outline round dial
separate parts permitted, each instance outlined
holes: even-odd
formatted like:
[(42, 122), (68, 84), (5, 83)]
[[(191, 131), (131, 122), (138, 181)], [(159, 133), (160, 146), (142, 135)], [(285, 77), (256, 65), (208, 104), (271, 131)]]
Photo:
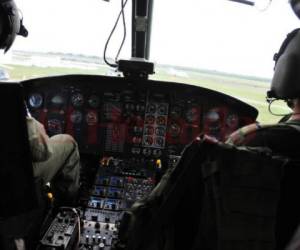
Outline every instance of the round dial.
[(197, 108), (195, 107), (191, 107), (193, 108), (189, 108), (186, 113), (186, 120), (189, 122), (194, 122), (198, 120), (199, 120), (199, 113)]
[(79, 111), (75, 111), (70, 115), (70, 119), (72, 123), (77, 124), (81, 122), (82, 120), (82, 116), (83, 116), (81, 112)]
[(166, 125), (166, 117), (162, 116), (158, 116), (157, 119), (157, 121), (156, 121), (158, 125)]
[(162, 137), (157, 137), (156, 136), (155, 141), (156, 146), (161, 147), (165, 146), (164, 145), (164, 138)]
[(40, 108), (42, 106), (43, 102), (43, 98), (41, 94), (37, 93), (34, 93), (30, 95), (28, 101), (28, 102), (30, 106), (30, 107), (35, 108)]
[(181, 130), (180, 126), (176, 123), (171, 123), (169, 127), (169, 134), (173, 137), (178, 137), (181, 131)]
[(136, 111), (139, 112), (144, 112), (145, 110), (145, 106), (141, 104), (137, 104), (136, 107)]
[(88, 125), (95, 125), (98, 121), (98, 116), (96, 112), (92, 111), (91, 111), (87, 113), (86, 117), (86, 121)]
[(148, 156), (150, 156), (152, 154), (152, 150), (147, 148), (143, 149), (143, 155)]
[(158, 107), (158, 114), (162, 115), (166, 115), (168, 110), (168, 108), (166, 104), (160, 104)]
[(226, 120), (226, 122), (227, 126), (233, 129), (237, 128), (239, 124), (239, 117), (235, 114), (229, 114)]
[(100, 103), (100, 100), (98, 96), (96, 95), (91, 95), (89, 99), (88, 98), (88, 102), (90, 106), (90, 107), (94, 108), (98, 108)]
[(147, 146), (151, 146), (153, 143), (153, 137), (149, 136), (146, 136), (144, 139), (144, 145)]
[(48, 130), (51, 135), (59, 134), (63, 133), (63, 125), (61, 121), (57, 119), (49, 119), (47, 123)]
[(71, 102), (74, 107), (81, 107), (83, 105), (84, 101), (83, 95), (80, 93), (77, 93), (73, 94), (71, 98)]
[(156, 112), (156, 108), (155, 104), (152, 103), (148, 105), (147, 108), (147, 113), (154, 114)]
[(218, 112), (211, 110), (213, 111), (209, 111), (206, 116), (208, 122), (218, 122), (220, 120), (220, 116)]
[(159, 149), (154, 149), (152, 154), (153, 154), (154, 157), (160, 157), (162, 155), (162, 151)]
[(63, 96), (58, 94), (59, 95), (54, 95), (51, 100), (51, 103), (56, 106), (60, 106), (64, 104), (65, 102), (65, 100)]
[(154, 128), (151, 126), (146, 126), (145, 129), (145, 134), (148, 135), (153, 135), (154, 133)]
[(219, 130), (221, 125), (221, 120), (220, 122), (221, 118), (220, 115), (217, 111), (213, 110), (209, 111), (206, 115), (206, 120), (207, 126), (208, 126), (210, 130)]
[(155, 134), (158, 136), (164, 136), (165, 135), (165, 131), (166, 131), (164, 127), (157, 127), (155, 130)]
[(147, 115), (149, 116), (146, 116), (145, 121), (146, 124), (154, 124), (155, 120), (155, 117), (151, 115)]
[(179, 106), (175, 106), (171, 109), (170, 114), (170, 116), (174, 119), (176, 119), (180, 117), (181, 115), (181, 108)]

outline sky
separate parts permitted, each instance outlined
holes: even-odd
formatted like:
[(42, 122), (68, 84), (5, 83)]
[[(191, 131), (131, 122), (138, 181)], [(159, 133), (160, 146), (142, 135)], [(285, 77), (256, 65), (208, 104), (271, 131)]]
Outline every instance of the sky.
[[(272, 58), (274, 53), (278, 51), (280, 45), (287, 33), (299, 26), (299, 21), (292, 11), (287, 0), (273, 0), (266, 10), (261, 9), (268, 5), (269, 0), (257, 0), (260, 5), (259, 7), (252, 7), (225, 0), (154, 0), (154, 4), (151, 47), (150, 60), (161, 64), (167, 64), (214, 70), (239, 74), (267, 77), (271, 78), (274, 64)], [(51, 52), (58, 52), (93, 55), (102, 57), (106, 40), (113, 26), (121, 6), (121, 0), (112, 0), (108, 2), (101, 0), (15, 0), (24, 17), (24, 23), (29, 31), (29, 38), (18, 37), (14, 46), (14, 50), (21, 50)], [(131, 37), (130, 33), (131, 25), (131, 0), (126, 7), (127, 37), (126, 42), (120, 57), (129, 59), (130, 53)], [(120, 25), (113, 37), (107, 53), (109, 57), (114, 57), (117, 51), (123, 35), (122, 25)]]

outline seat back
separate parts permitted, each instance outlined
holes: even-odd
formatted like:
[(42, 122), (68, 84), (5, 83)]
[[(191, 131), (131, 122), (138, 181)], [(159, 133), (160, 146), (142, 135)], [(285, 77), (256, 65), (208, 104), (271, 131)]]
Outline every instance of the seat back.
[(36, 191), (34, 182), (31, 155), (26, 122), (26, 110), (23, 95), (22, 86), (18, 83), (0, 83), (0, 113), (1, 117), (0, 128), (0, 216), (1, 220), (32, 210), (38, 206)]

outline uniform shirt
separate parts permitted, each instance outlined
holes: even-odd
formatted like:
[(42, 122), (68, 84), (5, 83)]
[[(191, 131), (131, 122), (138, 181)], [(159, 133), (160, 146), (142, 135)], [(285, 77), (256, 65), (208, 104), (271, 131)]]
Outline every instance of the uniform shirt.
[(27, 127), (29, 140), (32, 156), (33, 163), (34, 162), (40, 162), (48, 160), (52, 154), (51, 146), (50, 146), (49, 142), (49, 138), (45, 131), (43, 125), (33, 118), (31, 117), (27, 117)]
[[(272, 125), (261, 126), (258, 124), (252, 124), (236, 131), (228, 138), (227, 143), (238, 146), (265, 147), (271, 148), (273, 155), (280, 155), (295, 160), (300, 160), (300, 121), (298, 120), (294, 120)], [(280, 201), (277, 209), (278, 213), (276, 224), (276, 236), (277, 246), (276, 250), (285, 249), (288, 243), (291, 239), (296, 230), (298, 225), (300, 225), (300, 208), (299, 204), (300, 184), (300, 163), (291, 163), (286, 166), (283, 179), (282, 178), (281, 186)], [(287, 124), (298, 125), (299, 127), (299, 131), (296, 129)]]
[[(231, 135), (226, 142), (237, 146), (269, 147), (275, 155), (280, 155), (289, 157), (295, 159), (300, 158), (300, 121), (293, 120), (295, 121), (289, 121), (282, 123), (271, 125), (260, 125), (257, 123), (249, 125), (238, 130)], [(299, 131), (292, 127), (287, 124), (295, 125), (299, 127)]]

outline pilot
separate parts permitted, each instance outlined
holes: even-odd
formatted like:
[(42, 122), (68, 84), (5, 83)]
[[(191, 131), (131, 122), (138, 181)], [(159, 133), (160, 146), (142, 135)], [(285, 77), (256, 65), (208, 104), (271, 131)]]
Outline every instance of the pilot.
[(242, 128), (235, 132), (228, 138), (227, 143), (233, 144), (238, 146), (242, 145), (253, 146), (266, 146), (272, 149), (273, 153), (292, 157), (296, 157), (300, 154), (295, 149), (300, 147), (300, 63), (300, 33), (298, 28), (287, 35), (278, 53), (274, 54), (275, 65), (275, 69), (271, 84), (271, 88), (267, 93), (267, 99), (268, 100), (270, 107), (275, 100), (283, 100), (287, 103), (288, 107), (292, 109), (292, 113), (288, 115), (288, 118), (283, 122), (279, 122), (277, 126), (271, 125), (261, 125), (258, 123), (252, 124)]
[[(34, 176), (41, 177), (45, 184), (46, 183), (50, 182), (58, 205), (72, 205), (76, 199), (79, 186), (80, 160), (78, 148), (77, 144), (73, 138), (69, 135), (65, 134), (56, 135), (49, 138), (45, 130), (44, 126), (35, 119), (28, 113), (27, 122), (28, 133), (32, 155), (33, 163)], [(5, 53), (10, 48), (17, 34), (20, 35), (27, 36), (27, 31), (19, 17), (19, 12), (13, 0), (0, 0), (0, 49), (4, 49)]]
[[(299, 162), (300, 158), (299, 150), (300, 148), (300, 33), (298, 28), (287, 35), (278, 53), (274, 55), (275, 65), (275, 69), (270, 89), (267, 93), (267, 99), (270, 106), (274, 100), (284, 100), (293, 112), (285, 119), (277, 124), (269, 125), (261, 125), (257, 123), (244, 127), (235, 132), (228, 138), (227, 143), (233, 144), (239, 146), (267, 147), (271, 149), (274, 155), (280, 155)], [(282, 186), (281, 191), (282, 197), (289, 197), (281, 200), (282, 207), (277, 210), (279, 214), (277, 223), (278, 249), (285, 249), (286, 244), (288, 243), (296, 229), (300, 221), (300, 207), (292, 196), (300, 190), (299, 179), (299, 164), (295, 166), (288, 166), (285, 172), (285, 176), (281, 184)]]

